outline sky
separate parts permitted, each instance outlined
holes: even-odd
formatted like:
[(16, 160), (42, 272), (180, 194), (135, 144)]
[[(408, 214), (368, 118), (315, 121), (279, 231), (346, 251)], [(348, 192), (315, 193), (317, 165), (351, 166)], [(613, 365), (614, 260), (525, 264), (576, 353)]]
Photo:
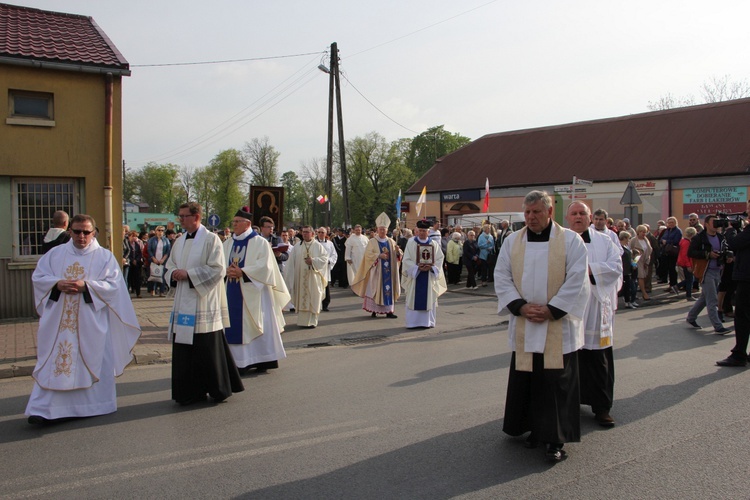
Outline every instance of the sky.
[[(150, 161), (200, 168), (226, 148), (242, 149), (250, 139), (267, 137), (280, 154), (279, 172), (298, 171), (302, 164), (325, 157), (327, 137), (328, 75), (317, 69), (318, 64), (330, 65), (330, 44), (336, 41), (339, 47), (344, 134), (346, 140), (375, 131), (390, 141), (414, 136), (437, 124), (475, 140), (487, 134), (648, 112), (648, 104), (669, 93), (678, 97), (692, 94), (700, 102), (700, 86), (713, 77), (730, 76), (732, 80), (750, 79), (748, 61), (750, 1), (636, 0), (625, 2), (594, 0), (460, 0), (320, 0), (314, 1), (268, 0), (4, 0), (12, 4), (93, 17), (131, 65), (132, 76), (123, 78), (123, 156), (128, 168), (138, 168)], [(255, 58), (256, 60), (215, 64), (166, 65)]]

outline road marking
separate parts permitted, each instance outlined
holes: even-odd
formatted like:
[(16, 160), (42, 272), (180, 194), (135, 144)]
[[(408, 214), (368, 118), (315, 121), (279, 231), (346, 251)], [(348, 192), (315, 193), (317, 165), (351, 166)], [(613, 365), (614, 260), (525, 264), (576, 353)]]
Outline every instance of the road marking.
[[(182, 457), (209, 452), (221, 452), (229, 448), (244, 447), (270, 441), (337, 429), (357, 423), (357, 422), (333, 424), (316, 428), (279, 434), (263, 438), (249, 439), (225, 444), (208, 446), (101, 464), (18, 478), (0, 483), (0, 489), (5, 491), (2, 498), (21, 498), (44, 495), (49, 495), (72, 489), (83, 488), (120, 480), (127, 480), (138, 477), (176, 471), (250, 457), (352, 438), (381, 431), (381, 427), (373, 426), (285, 443), (277, 444), (246, 450), (197, 459), (190, 459), (174, 462)], [(65, 483), (41, 487), (8, 494), (8, 489), (18, 488), (23, 483), (37, 484), (63, 478)], [(109, 469), (121, 470), (125, 466), (136, 466), (156, 461), (161, 464), (136, 470), (111, 474), (105, 471)], [(98, 474), (103, 475), (72, 481), (67, 480), (72, 476)]]

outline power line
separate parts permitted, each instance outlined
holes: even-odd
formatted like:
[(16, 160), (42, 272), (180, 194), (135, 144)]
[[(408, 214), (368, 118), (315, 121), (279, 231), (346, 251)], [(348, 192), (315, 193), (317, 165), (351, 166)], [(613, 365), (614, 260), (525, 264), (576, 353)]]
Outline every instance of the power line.
[(340, 73), (343, 78), (351, 85), (358, 94), (374, 108), (389, 120), (408, 131), (415, 134), (419, 134), (419, 132), (413, 130), (401, 124), (394, 119), (389, 116), (368, 99), (358, 88), (349, 80), (345, 74)]
[(400, 40), (442, 24), (469, 13), (489, 5), (498, 1), (499, 0), (491, 0), (485, 3), (452, 16), (411, 32), (393, 39), (373, 46), (369, 48), (355, 53), (349, 56), (351, 58), (369, 51)]
[(289, 58), (311, 55), (319, 55), (326, 52), (310, 52), (304, 53), (287, 55), (271, 56), (251, 58), (206, 61), (192, 62), (163, 63), (149, 64), (131, 64), (130, 68), (139, 67), (160, 67), (179, 66), (202, 65), (218, 64), (242, 62), (265, 60)]
[[(244, 108), (206, 132), (178, 147), (144, 160), (132, 160), (128, 163), (144, 164), (150, 161), (161, 161), (181, 155), (205, 143), (235, 125), (240, 121), (256, 112), (295, 85), (308, 75), (317, 73), (316, 69), (310, 66), (315, 59), (308, 61), (288, 77)], [(229, 135), (264, 113), (264, 112), (226, 133)], [(281, 87), (288, 81), (306, 68), (308, 69), (286, 86), (277, 91)], [(287, 97), (306, 85), (309, 79), (290, 93)], [(316, 56), (321, 53), (317, 51)], [(265, 97), (269, 97), (261, 102)]]

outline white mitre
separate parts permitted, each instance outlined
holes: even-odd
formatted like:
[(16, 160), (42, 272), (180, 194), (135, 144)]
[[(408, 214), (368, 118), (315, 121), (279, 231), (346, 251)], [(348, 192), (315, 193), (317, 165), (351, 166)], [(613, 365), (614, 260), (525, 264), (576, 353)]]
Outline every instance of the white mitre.
[(382, 212), (376, 219), (376, 227), (382, 227), (389, 228), (391, 221), (390, 219), (385, 212)]

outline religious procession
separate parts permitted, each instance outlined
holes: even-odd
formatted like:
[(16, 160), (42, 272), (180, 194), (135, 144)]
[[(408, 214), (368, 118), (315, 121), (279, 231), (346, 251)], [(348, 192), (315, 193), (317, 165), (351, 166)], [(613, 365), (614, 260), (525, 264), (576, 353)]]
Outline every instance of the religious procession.
[(379, 214), (373, 228), (333, 229), (307, 226), (277, 229), (272, 217), (260, 217), (256, 226), (249, 206), (238, 208), (227, 231), (212, 232), (204, 225), (202, 205), (192, 202), (181, 204), (178, 216), (183, 231), (166, 234), (162, 225), (146, 240), (125, 228), (122, 260), (98, 244), (96, 220), (85, 214), (55, 213), (33, 281), (39, 321), (37, 364), (33, 371), (34, 385), (26, 410), (29, 424), (45, 425), (117, 411), (115, 379), (131, 361), (133, 348), (142, 332), (132, 303), (139, 298), (144, 266), (149, 268), (149, 294), (173, 298), (167, 335), (172, 347), (172, 399), (180, 406), (221, 403), (244, 390), (243, 376), (275, 369), (286, 356), (282, 336), (288, 323), (295, 322), (298, 329), (316, 329), (321, 314), (330, 311), (332, 286), (347, 289), (361, 299), (363, 318), (402, 319), (405, 329), (429, 329), (437, 326), (439, 297), (451, 287), (465, 292), (493, 286), (499, 315), (508, 315), (508, 344), (512, 352), (502, 428), (510, 436), (523, 437), (526, 448), (544, 447), (544, 459), (555, 463), (567, 459), (566, 443), (581, 441), (581, 406), (589, 407), (595, 421), (604, 428), (614, 427), (614, 346), (615, 314), (621, 303), (628, 309), (649, 305), (654, 287), (662, 283), (670, 294), (684, 293), (689, 308), (685, 322), (698, 329), (697, 318), (704, 308), (717, 335), (732, 332), (723, 322), (734, 317), (736, 345), (728, 357), (715, 363), (723, 367), (746, 366), (749, 320), (745, 284), (750, 260), (750, 228), (741, 218), (725, 226), (712, 214), (701, 224), (696, 215), (683, 233), (672, 216), (652, 232), (647, 225), (631, 228), (627, 219), (617, 221), (577, 200), (567, 206), (564, 227), (553, 220), (553, 201), (545, 191), (530, 191), (523, 200), (524, 227), (514, 231), (507, 220), (474, 228), (442, 227), (439, 221), (419, 220), (413, 230), (394, 225), (386, 213)]

